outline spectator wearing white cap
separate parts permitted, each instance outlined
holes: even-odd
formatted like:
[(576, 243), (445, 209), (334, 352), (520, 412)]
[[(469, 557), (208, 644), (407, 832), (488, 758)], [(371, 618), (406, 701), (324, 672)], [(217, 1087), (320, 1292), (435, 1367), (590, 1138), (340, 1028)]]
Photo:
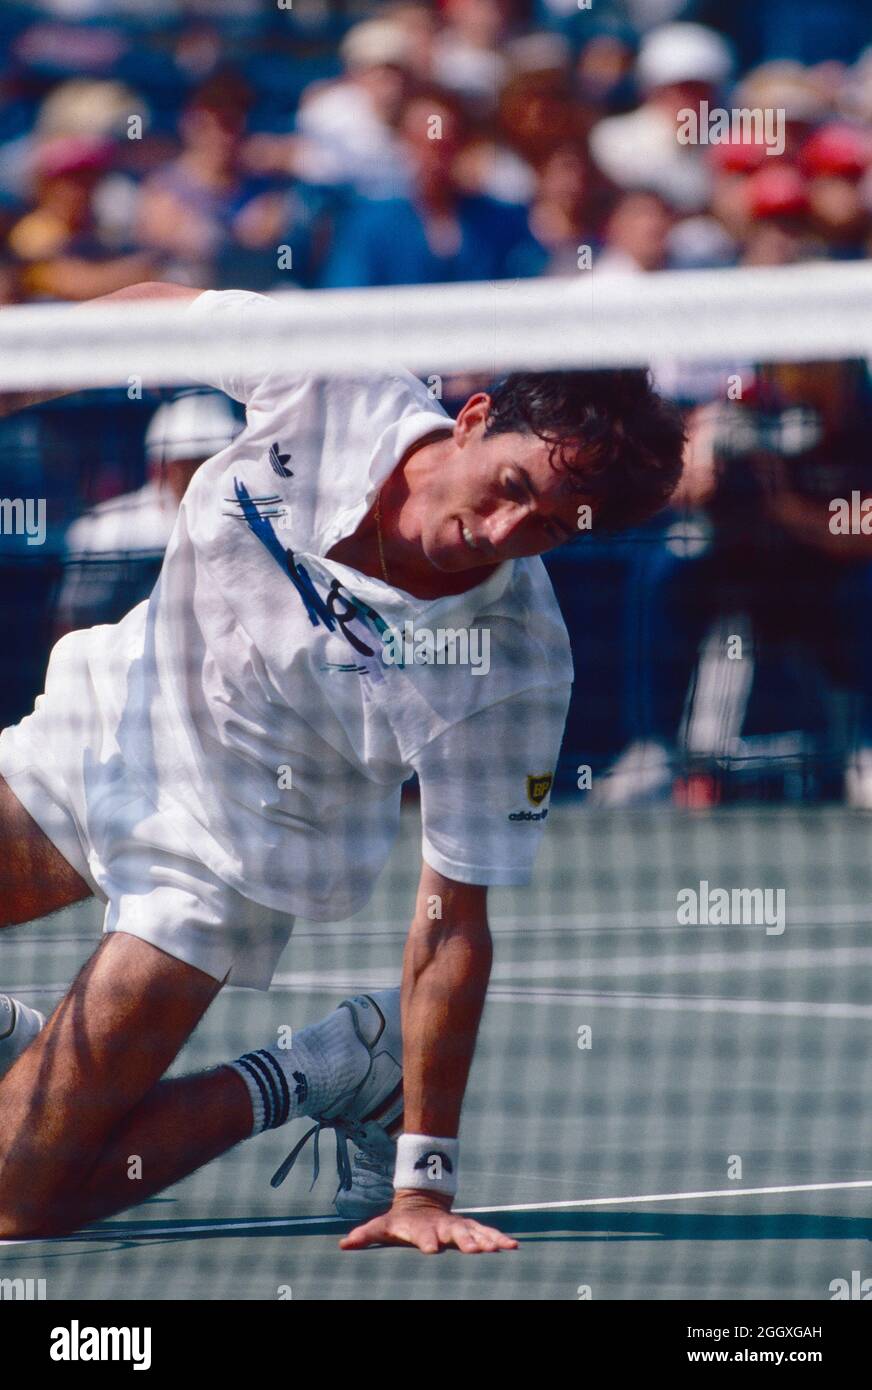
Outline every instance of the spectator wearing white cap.
[(407, 191), (409, 175), (404, 149), (395, 132), (396, 121), (409, 89), (410, 76), (415, 66), (412, 32), (403, 23), (388, 19), (372, 19), (353, 26), (344, 39), (340, 52), (347, 72), (342, 78), (313, 86), (303, 93), (297, 119), (297, 138), (290, 143), (290, 161), (293, 172), (313, 185), (346, 186), (365, 197), (389, 196)]
[(65, 539), (64, 575), (55, 615), (56, 637), (80, 628), (119, 621), (131, 608), (148, 596), (156, 580), (184, 493), (199, 466), (228, 446), (242, 427), (227, 397), (216, 391), (187, 391), (158, 407), (149, 424), (144, 443), (149, 480), (140, 488), (96, 505), (71, 525)]
[(688, 109), (699, 111), (702, 101), (713, 102), (732, 71), (733, 57), (729, 43), (713, 30), (695, 23), (674, 23), (656, 29), (644, 37), (637, 60), (636, 79), (644, 98), (639, 108), (627, 114), (605, 118), (595, 125), (590, 136), (590, 149), (597, 166), (620, 188), (647, 189), (660, 195), (675, 209), (685, 212), (698, 212), (707, 205), (711, 178), (701, 146), (679, 142), (679, 112)]
[(499, 93), (512, 68), (507, 50), (510, 46), (511, 28), (517, 6), (511, 0), (444, 0), (441, 9), (446, 23), (436, 42), (433, 74), (437, 82), (468, 100), (480, 114), (494, 110)]

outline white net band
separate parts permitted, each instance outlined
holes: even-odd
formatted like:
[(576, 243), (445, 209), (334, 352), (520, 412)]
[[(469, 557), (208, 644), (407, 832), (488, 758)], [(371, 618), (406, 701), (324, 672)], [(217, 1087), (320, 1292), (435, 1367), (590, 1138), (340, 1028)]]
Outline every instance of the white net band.
[(70, 306), (48, 305), (6, 308), (0, 312), (0, 391), (125, 386), (132, 377), (146, 387), (172, 386), (235, 369), (243, 351), (247, 370), (268, 372), (280, 361), (285, 371), (317, 375), (362, 375), (402, 365), (415, 372), (482, 372), (634, 366), (673, 356), (686, 361), (800, 361), (872, 356), (872, 262), (622, 276), (580, 271), (577, 279), (520, 280), (439, 286), (280, 294), (247, 322), (244, 347), (231, 336), (216, 340), (213, 327), (172, 300)]

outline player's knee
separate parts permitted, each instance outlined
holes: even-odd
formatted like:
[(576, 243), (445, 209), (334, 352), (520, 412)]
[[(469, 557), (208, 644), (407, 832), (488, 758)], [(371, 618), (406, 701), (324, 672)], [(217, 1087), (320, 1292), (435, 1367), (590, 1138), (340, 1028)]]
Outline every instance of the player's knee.
[(7, 1207), (6, 1203), (0, 1200), (0, 1240), (8, 1240), (34, 1238), (43, 1233), (32, 1230), (22, 1213), (18, 1213), (12, 1208)]
[(53, 1203), (42, 1202), (36, 1207), (28, 1191), (27, 1176), (17, 1172), (13, 1164), (0, 1160), (0, 1239), (17, 1239), (48, 1235), (58, 1233), (50, 1229), (54, 1223)]
[(64, 1223), (62, 1208), (45, 1208), (37, 1212), (31, 1209), (25, 1203), (17, 1204), (11, 1201), (0, 1190), (0, 1240), (47, 1238), (66, 1234), (75, 1227), (68, 1221)]
[(75, 1228), (76, 1193), (79, 1182), (78, 1174), (57, 1165), (51, 1149), (30, 1152), (23, 1162), (13, 1146), (0, 1156), (0, 1240), (45, 1237), (64, 1234)]

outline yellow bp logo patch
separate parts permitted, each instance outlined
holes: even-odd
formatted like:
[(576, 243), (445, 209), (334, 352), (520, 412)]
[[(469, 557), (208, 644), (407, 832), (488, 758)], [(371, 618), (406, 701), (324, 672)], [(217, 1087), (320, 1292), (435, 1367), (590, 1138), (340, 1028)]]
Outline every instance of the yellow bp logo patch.
[(526, 789), (528, 800), (535, 806), (540, 806), (550, 792), (553, 781), (553, 774), (528, 774), (526, 780)]

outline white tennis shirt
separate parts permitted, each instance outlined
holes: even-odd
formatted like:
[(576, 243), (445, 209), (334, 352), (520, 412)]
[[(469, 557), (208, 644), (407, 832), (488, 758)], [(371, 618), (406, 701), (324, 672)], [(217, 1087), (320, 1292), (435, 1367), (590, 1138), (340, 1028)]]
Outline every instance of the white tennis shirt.
[[(546, 572), (538, 557), (507, 563), (467, 594), (427, 602), (324, 557), (340, 538), (354, 532), (383, 482), (414, 442), (451, 422), (423, 385), (408, 373), (354, 380), (321, 380), (289, 374), (278, 365), (270, 375), (250, 380), (244, 369), (207, 382), (247, 405), (247, 427), (232, 444), (202, 466), (188, 489), (153, 596), (122, 623), (111, 669), (91, 671), (122, 756), (189, 850), (224, 881), (255, 902), (315, 920), (336, 920), (361, 908), (387, 858), (398, 826), (401, 784), (416, 771), (420, 780), (424, 860), (443, 875), (470, 884), (515, 884), (527, 881), (548, 809), (548, 793), (564, 725), (572, 675), (568, 637)], [(187, 311), (210, 318), (217, 336), (235, 335), (243, 362), (247, 313), (263, 314), (264, 298), (246, 292), (206, 292)]]

